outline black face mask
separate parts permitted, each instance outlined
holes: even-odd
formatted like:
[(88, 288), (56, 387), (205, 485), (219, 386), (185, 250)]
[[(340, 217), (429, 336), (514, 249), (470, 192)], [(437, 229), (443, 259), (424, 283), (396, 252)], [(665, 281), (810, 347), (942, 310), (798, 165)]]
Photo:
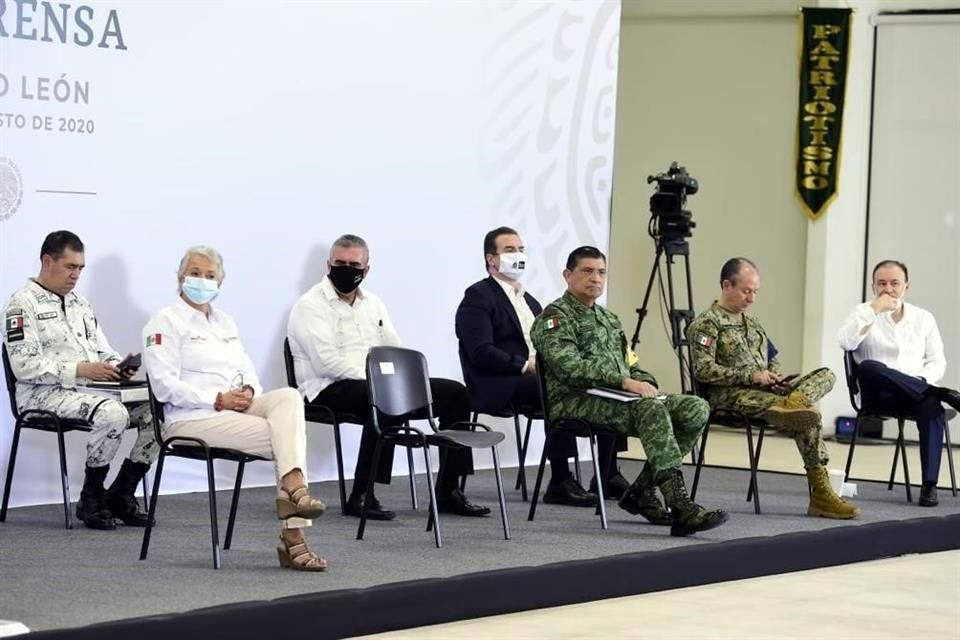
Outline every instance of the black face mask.
[(336, 289), (341, 293), (348, 294), (352, 292), (357, 288), (364, 278), (364, 269), (354, 267), (347, 265), (331, 266), (329, 270), (328, 277)]

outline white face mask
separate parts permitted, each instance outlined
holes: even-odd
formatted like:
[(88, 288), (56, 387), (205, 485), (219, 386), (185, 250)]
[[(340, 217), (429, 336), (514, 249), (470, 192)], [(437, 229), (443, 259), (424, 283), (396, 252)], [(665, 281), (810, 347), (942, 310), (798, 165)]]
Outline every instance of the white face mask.
[(506, 277), (517, 280), (521, 280), (525, 276), (528, 269), (528, 258), (523, 252), (515, 252), (513, 253), (503, 253), (499, 254), (499, 272)]

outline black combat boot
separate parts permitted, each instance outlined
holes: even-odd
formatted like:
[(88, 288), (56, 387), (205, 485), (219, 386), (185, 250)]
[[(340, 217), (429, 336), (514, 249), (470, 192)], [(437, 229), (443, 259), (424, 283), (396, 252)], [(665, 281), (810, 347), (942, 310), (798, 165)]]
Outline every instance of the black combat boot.
[(145, 527), (147, 523), (147, 515), (141, 510), (138, 502), (134, 495), (139, 483), (149, 469), (149, 465), (145, 463), (137, 463), (125, 458), (117, 476), (105, 496), (106, 507), (114, 518), (118, 519), (128, 526)]
[(106, 465), (101, 467), (86, 467), (85, 480), (77, 506), (76, 515), (89, 528), (103, 530), (113, 530), (116, 526), (112, 515), (105, 505), (104, 482), (110, 466)]
[(656, 482), (664, 496), (667, 505), (671, 511), (671, 535), (678, 537), (686, 536), (696, 532), (708, 530), (721, 525), (727, 521), (729, 517), (727, 513), (721, 510), (708, 510), (692, 501), (687, 492), (682, 472), (678, 467), (658, 472), (656, 476)]
[(619, 507), (631, 514), (640, 515), (653, 524), (658, 525), (672, 525), (672, 520), (670, 514), (657, 497), (652, 466), (647, 462), (634, 482), (627, 490), (618, 502)]

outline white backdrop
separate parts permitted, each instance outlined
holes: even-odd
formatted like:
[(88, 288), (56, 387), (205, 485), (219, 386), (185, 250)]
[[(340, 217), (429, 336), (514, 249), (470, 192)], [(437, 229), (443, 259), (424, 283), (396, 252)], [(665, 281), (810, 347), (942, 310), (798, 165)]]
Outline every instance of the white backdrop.
[(960, 385), (960, 191), (960, 16), (891, 16), (878, 18), (871, 185), (866, 280), (869, 300), (872, 268), (881, 259), (899, 259), (909, 267), (911, 286), (906, 299), (934, 313), (944, 340), (948, 368), (943, 384), (956, 388)]
[[(237, 319), (243, 341), (269, 389), (284, 384), (281, 349), (290, 304), (322, 276), (330, 241), (347, 231), (366, 237), (372, 249), (368, 286), (385, 300), (406, 345), (426, 351), (434, 375), (460, 378), (452, 316), (465, 287), (482, 276), (482, 235), (503, 223), (520, 229), (534, 263), (527, 287), (544, 302), (562, 291), (560, 272), (565, 255), (578, 244), (608, 245), (619, 1), (593, 2), (213, 2), (90, 2), (81, 19), (95, 35), (90, 45), (71, 5), (62, 39), (47, 13), (60, 21), (59, 3), (38, 2), (19, 25), (10, 4), (0, 23), (0, 169), (0, 292), (5, 298), (39, 270), (38, 250), (45, 233), (62, 227), (75, 231), (87, 244), (87, 266), (77, 291), (91, 300), (115, 349), (138, 352), (141, 328), (152, 313), (175, 298), (175, 266), (187, 246), (204, 242), (223, 252), (227, 275), (218, 304)], [(21, 439), (12, 505), (60, 500), (54, 437), (27, 431)], [(307, 425), (312, 480), (335, 478), (336, 471), (329, 428)], [(171, 461), (164, 491), (202, 489), (202, 465)], [(0, 473), (5, 473), (13, 425), (10, 412), (0, 411)], [(82, 479), (83, 435), (67, 441), (73, 486)], [(346, 472), (352, 473), (360, 428), (344, 427)], [(272, 483), (269, 466), (253, 465), (246, 484)], [(516, 461), (511, 438), (502, 449), (506, 464)], [(220, 481), (228, 487), (233, 469), (223, 464)]]

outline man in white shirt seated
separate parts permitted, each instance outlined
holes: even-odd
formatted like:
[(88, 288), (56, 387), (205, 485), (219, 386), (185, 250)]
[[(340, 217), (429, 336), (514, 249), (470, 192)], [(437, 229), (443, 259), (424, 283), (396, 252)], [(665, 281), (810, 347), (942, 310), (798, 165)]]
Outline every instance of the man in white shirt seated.
[(909, 288), (908, 269), (903, 263), (893, 260), (884, 260), (877, 264), (872, 275), (874, 300), (860, 304), (853, 310), (839, 331), (840, 348), (853, 352), (863, 406), (893, 413), (907, 413), (915, 416), (920, 436), (920, 452), (922, 472), (921, 506), (936, 506), (938, 502), (936, 488), (939, 473), (945, 416), (943, 401), (960, 410), (960, 394), (955, 390), (935, 385), (943, 378), (946, 367), (943, 344), (935, 319), (930, 312), (903, 301)]
[[(336, 412), (347, 412), (366, 417), (370, 415), (365, 366), (367, 353), (372, 346), (402, 346), (382, 300), (359, 285), (369, 271), (369, 250), (365, 241), (356, 235), (342, 235), (331, 245), (327, 277), (304, 294), (291, 309), (288, 326), (288, 337), (300, 392), (308, 402), (324, 405)], [(468, 449), (447, 449), (442, 457), (437, 480), (437, 507), (440, 512), (469, 516), (487, 516), (491, 509), (470, 502), (459, 489), (459, 476), (473, 474), (472, 452)], [(375, 473), (375, 482), (390, 483), (393, 458), (393, 445), (382, 446), (378, 469), (371, 469), (377, 437), (369, 417), (364, 426), (354, 476), (353, 490), (346, 506), (347, 515), (360, 516), (369, 473)], [(465, 386), (453, 380), (430, 378), (433, 410), (441, 429), (469, 419), (469, 398)], [(391, 520), (396, 515), (381, 505), (374, 495), (368, 497), (368, 519)]]

